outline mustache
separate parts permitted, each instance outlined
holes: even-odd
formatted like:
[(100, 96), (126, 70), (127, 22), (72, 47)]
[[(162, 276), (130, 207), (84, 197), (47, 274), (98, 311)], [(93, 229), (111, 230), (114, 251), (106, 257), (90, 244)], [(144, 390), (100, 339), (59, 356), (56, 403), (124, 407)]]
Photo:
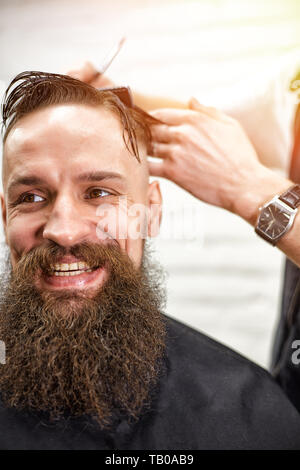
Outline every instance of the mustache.
[(68, 248), (59, 245), (52, 241), (46, 244), (33, 248), (26, 253), (22, 255), (15, 267), (12, 274), (14, 278), (23, 279), (27, 279), (31, 282), (38, 270), (48, 272), (52, 270), (50, 266), (59, 263), (62, 256), (71, 255), (75, 257), (79, 260), (94, 268), (105, 266), (112, 272), (120, 272), (120, 268), (125, 269), (127, 265), (132, 270), (133, 264), (125, 251), (124, 253), (117, 243), (98, 243), (84, 242)]

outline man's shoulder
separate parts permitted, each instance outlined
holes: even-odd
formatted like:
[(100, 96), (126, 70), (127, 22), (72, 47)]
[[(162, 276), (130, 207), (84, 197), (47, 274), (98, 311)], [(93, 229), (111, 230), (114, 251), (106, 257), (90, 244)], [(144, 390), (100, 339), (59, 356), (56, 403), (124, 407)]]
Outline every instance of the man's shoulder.
[(216, 389), (222, 386), (223, 391), (233, 389), (236, 394), (243, 391), (247, 392), (247, 400), (251, 402), (251, 396), (254, 396), (257, 389), (266, 394), (270, 392), (273, 397), (278, 396), (283, 397), (283, 400), (289, 403), (281, 389), (269, 372), (258, 365), (227, 346), (201, 332), (170, 317), (165, 316), (167, 333), (167, 347), (166, 356), (170, 375), (174, 374), (174, 377), (179, 374), (189, 380), (189, 378), (195, 382), (199, 379), (201, 385), (207, 380)]
[(240, 354), (229, 347), (201, 332), (171, 317), (164, 315), (166, 323), (167, 337), (167, 353), (168, 359), (176, 365), (176, 370), (182, 364), (185, 369), (191, 367), (201, 368), (201, 375), (206, 371), (213, 375), (217, 381), (219, 377), (217, 371), (224, 373), (230, 374), (230, 370), (236, 375), (239, 370), (243, 370), (249, 375), (253, 375), (262, 380), (275, 384), (274, 380), (268, 372), (260, 366)]
[[(300, 419), (298, 413), (268, 372), (231, 349), (200, 332), (173, 319), (166, 316), (167, 337), (166, 360), (166, 370), (157, 399), (157, 406), (152, 423), (155, 429), (173, 428), (172, 437), (178, 447), (189, 442), (189, 448), (223, 449), (234, 448), (238, 449), (265, 448), (275, 449), (286, 448), (300, 448)], [(180, 432), (177, 424), (180, 423)]]

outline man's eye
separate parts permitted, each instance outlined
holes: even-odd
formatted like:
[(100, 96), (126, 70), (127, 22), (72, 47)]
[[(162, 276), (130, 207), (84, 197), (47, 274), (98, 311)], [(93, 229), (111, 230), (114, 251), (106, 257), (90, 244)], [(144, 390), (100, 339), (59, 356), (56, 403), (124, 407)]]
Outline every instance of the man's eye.
[(32, 193), (27, 193), (20, 197), (19, 202), (22, 203), (30, 203), (41, 202), (45, 199), (44, 198), (36, 194)]
[(96, 198), (100, 198), (111, 194), (111, 193), (102, 189), (96, 188), (89, 191), (86, 197), (87, 199)]

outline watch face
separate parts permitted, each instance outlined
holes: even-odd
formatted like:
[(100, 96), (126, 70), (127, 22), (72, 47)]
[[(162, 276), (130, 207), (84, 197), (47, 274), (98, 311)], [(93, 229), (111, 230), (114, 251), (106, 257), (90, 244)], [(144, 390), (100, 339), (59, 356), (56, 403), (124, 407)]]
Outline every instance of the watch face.
[(275, 239), (285, 232), (285, 230), (290, 220), (291, 214), (287, 213), (281, 206), (276, 204), (277, 203), (273, 203), (268, 206), (262, 210), (258, 222), (259, 229), (265, 233), (271, 239)]

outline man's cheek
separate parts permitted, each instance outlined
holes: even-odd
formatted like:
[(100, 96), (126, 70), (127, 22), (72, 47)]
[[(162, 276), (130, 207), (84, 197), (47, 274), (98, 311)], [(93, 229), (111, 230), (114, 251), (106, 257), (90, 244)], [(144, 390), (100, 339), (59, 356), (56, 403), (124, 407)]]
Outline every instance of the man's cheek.
[(30, 250), (34, 245), (34, 232), (28, 224), (24, 224), (20, 221), (15, 221), (12, 225), (8, 225), (6, 233), (7, 235), (7, 243), (10, 249), (13, 264), (18, 261), (22, 254)]
[(97, 238), (101, 240), (112, 239), (121, 240), (134, 239), (132, 240), (145, 239), (147, 235), (148, 219), (147, 215), (148, 211), (147, 206), (139, 203), (128, 204), (126, 198), (121, 198), (120, 204), (117, 206), (109, 204), (101, 204), (97, 209), (96, 215), (98, 220), (96, 230)]
[(143, 239), (147, 239), (148, 225), (148, 208), (144, 204), (136, 203), (137, 204), (132, 204), (128, 210), (128, 238), (134, 240)]
[(96, 213), (97, 219), (96, 233), (98, 240), (119, 239), (119, 234), (120, 230), (127, 230), (126, 227), (123, 227), (124, 222), (126, 222), (126, 217), (121, 215), (120, 207), (116, 205), (108, 204), (101, 204), (97, 209)]

